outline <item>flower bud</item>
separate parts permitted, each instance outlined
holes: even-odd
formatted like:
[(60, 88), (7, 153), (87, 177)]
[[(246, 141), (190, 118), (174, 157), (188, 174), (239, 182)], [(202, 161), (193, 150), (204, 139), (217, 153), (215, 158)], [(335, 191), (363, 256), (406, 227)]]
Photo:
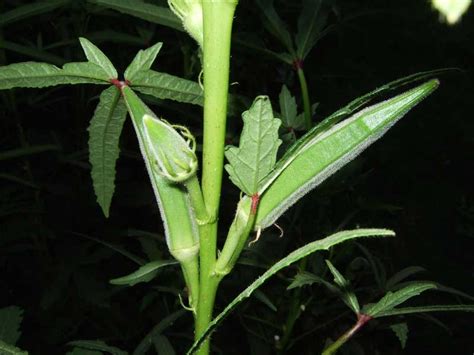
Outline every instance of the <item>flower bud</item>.
[(155, 161), (160, 175), (173, 182), (182, 182), (196, 174), (198, 162), (195, 152), (195, 139), (186, 127), (180, 126), (172, 126), (165, 121), (156, 118), (146, 113), (143, 117), (143, 123), (145, 138), (149, 151)]

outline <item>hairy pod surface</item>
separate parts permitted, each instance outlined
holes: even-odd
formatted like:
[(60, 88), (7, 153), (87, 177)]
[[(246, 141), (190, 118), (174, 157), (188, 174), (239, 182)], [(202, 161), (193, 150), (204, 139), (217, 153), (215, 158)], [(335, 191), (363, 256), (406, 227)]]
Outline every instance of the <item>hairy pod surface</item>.
[(197, 257), (199, 246), (198, 234), (193, 211), (187, 194), (183, 186), (171, 182), (154, 169), (155, 160), (153, 149), (150, 145), (144, 125), (144, 117), (151, 117), (157, 120), (156, 116), (152, 112), (129, 87), (124, 87), (122, 91), (127, 105), (132, 118), (133, 123), (139, 142), (141, 152), (143, 156), (152, 185), (159, 208), (165, 229), (166, 240), (170, 253), (179, 261), (183, 263)]
[[(439, 84), (438, 80), (434, 79), (395, 97), (366, 108), (324, 132), (319, 132), (313, 136), (303, 136), (304, 142), (296, 142), (298, 149), (293, 149), (291, 155), (283, 157), (284, 161), (279, 163), (262, 186), (260, 203), (257, 213), (255, 226), (256, 230), (265, 228), (271, 225), (290, 207), (303, 196), (357, 156), (366, 148), (380, 137), (412, 108), (435, 90)], [(243, 199), (249, 199), (246, 195)]]

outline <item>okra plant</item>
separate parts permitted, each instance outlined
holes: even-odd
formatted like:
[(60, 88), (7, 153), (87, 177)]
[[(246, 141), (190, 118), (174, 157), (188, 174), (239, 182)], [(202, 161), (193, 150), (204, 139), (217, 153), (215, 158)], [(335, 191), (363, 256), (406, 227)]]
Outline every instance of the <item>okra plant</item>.
[[(242, 115), (243, 127), (238, 146), (225, 146), (226, 121), (231, 103), (229, 95), (229, 72), (232, 27), (237, 0), (168, 0), (170, 11), (147, 3), (150, 14), (168, 14), (161, 19), (175, 27), (178, 20), (196, 43), (202, 55), (202, 83), (187, 80), (151, 69), (163, 44), (159, 43), (139, 51), (122, 76), (103, 52), (86, 38), (79, 39), (87, 61), (68, 63), (61, 68), (47, 63), (27, 62), (0, 67), (0, 90), (19, 87), (38, 88), (64, 84), (94, 84), (105, 86), (89, 127), (89, 144), (92, 178), (97, 199), (104, 213), (108, 217), (114, 190), (115, 166), (119, 152), (118, 143), (126, 115), (130, 116), (164, 227), (167, 246), (172, 259), (152, 261), (130, 275), (112, 280), (112, 284), (127, 285), (151, 281), (159, 268), (179, 263), (189, 297), (182, 305), (194, 315), (194, 342), (188, 353), (207, 354), (211, 352), (210, 335), (217, 325), (242, 301), (247, 298), (270, 277), (289, 265), (317, 251), (326, 250), (345, 241), (365, 237), (392, 237), (394, 232), (384, 229), (359, 229), (343, 231), (312, 242), (294, 251), (275, 264), (244, 290), (218, 315), (214, 316), (214, 304), (220, 283), (234, 268), (252, 235), (255, 243), (290, 208), (301, 198), (365, 150), (414, 107), (437, 89), (440, 82), (432, 77), (442, 71), (418, 73), (387, 84), (353, 101), (316, 124), (312, 121), (306, 81), (302, 68), (303, 61), (320, 34), (321, 28), (311, 26), (312, 22), (326, 16), (322, 0), (306, 1), (305, 6), (312, 11), (303, 21), (294, 43), (280, 21), (270, 0), (257, 2), (269, 25), (288, 48), (289, 55), (282, 58), (295, 66), (300, 79), (304, 104), (304, 112), (301, 125), (308, 131), (283, 152), (279, 130), (282, 123), (267, 95), (258, 96)], [(355, 325), (321, 352), (333, 355), (356, 331), (373, 318), (420, 312), (455, 310), (474, 311), (474, 306), (458, 305), (399, 308), (400, 304), (423, 292), (438, 287), (434, 282), (413, 282), (383, 296), (378, 302), (361, 306), (348, 281), (328, 260), (327, 265), (334, 278), (332, 287), (356, 316)], [(144, 102), (143, 95), (203, 106), (202, 159), (198, 155), (196, 138), (187, 127), (173, 124), (175, 117), (162, 117)], [(221, 250), (218, 250), (218, 225), (220, 212), (222, 179), (225, 172), (241, 194)], [(282, 115), (296, 117), (290, 96), (284, 88), (280, 97)], [(415, 86), (382, 102), (378, 99), (381, 95), (408, 85)], [(128, 5), (121, 1), (94, 1), (100, 4), (121, 10)]]

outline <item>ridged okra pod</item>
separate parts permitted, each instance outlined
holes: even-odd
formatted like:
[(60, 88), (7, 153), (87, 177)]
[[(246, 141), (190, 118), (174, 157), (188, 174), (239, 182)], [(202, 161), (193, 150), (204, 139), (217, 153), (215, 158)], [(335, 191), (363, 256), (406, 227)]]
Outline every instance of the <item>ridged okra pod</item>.
[[(193, 210), (185, 187), (175, 182), (191, 176), (196, 170), (197, 158), (188, 151), (181, 151), (187, 143), (168, 123), (159, 120), (135, 93), (129, 87), (125, 86), (122, 91), (126, 103), (138, 138), (140, 149), (144, 159), (164, 225), (167, 245), (172, 256), (180, 262), (190, 294), (190, 303), (192, 307), (196, 305), (199, 287), (198, 278), (198, 264), (199, 238)], [(180, 151), (170, 150), (170, 144)], [(161, 142), (154, 139), (159, 138)]]
[[(255, 223), (255, 230), (263, 229), (271, 225), (290, 207), (303, 196), (357, 156), (371, 144), (381, 137), (400, 119), (411, 109), (436, 89), (439, 84), (438, 80), (433, 79), (413, 89), (387, 100), (366, 108), (323, 132), (314, 129), (300, 139), (276, 165), (274, 169), (265, 180), (259, 192), (260, 200)], [(246, 196), (242, 199), (251, 199)]]

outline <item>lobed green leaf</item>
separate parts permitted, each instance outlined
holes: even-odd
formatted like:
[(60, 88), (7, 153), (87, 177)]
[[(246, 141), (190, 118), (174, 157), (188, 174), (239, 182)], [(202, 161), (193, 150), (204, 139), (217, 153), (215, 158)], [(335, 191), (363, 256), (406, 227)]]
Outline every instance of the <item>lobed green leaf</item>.
[(295, 97), (291, 95), (291, 94), (286, 85), (283, 85), (281, 91), (279, 95), (279, 103), (281, 115), (282, 126), (291, 129), (299, 130), (304, 129), (305, 125), (303, 115), (297, 115), (297, 106)]
[(127, 108), (118, 88), (111, 86), (103, 91), (100, 96), (99, 103), (95, 111), (89, 127), (89, 160), (92, 166), (91, 173), (95, 194), (105, 216), (108, 218), (111, 201), (114, 193), (115, 187), (116, 162), (119, 156), (119, 141), (125, 119), (127, 112)]
[(398, 323), (390, 326), (390, 327), (397, 337), (399, 339), (402, 349), (405, 349), (407, 340), (408, 338), (408, 327), (406, 323)]
[(231, 181), (250, 197), (259, 190), (261, 181), (270, 173), (276, 161), (276, 157), (281, 141), (278, 137), (278, 131), (281, 121), (273, 117), (273, 113), (270, 101), (267, 96), (261, 96), (256, 98), (250, 109), (242, 114), (244, 123), (243, 130), (240, 139), (239, 148), (231, 146), (226, 147), (225, 155), (230, 164), (225, 164), (225, 168), (229, 174)]
[(428, 282), (413, 282), (412, 284), (400, 290), (393, 292), (389, 292), (380, 300), (377, 303), (364, 306), (362, 312), (374, 318), (378, 318), (383, 314), (390, 311), (397, 306), (411, 298), (416, 296), (427, 290), (434, 289), (436, 288), (436, 284)]

